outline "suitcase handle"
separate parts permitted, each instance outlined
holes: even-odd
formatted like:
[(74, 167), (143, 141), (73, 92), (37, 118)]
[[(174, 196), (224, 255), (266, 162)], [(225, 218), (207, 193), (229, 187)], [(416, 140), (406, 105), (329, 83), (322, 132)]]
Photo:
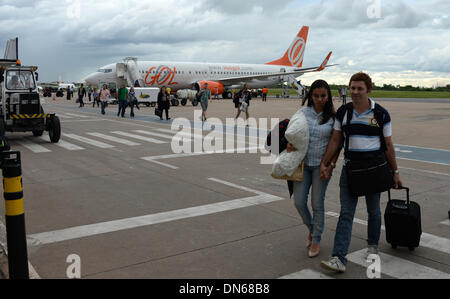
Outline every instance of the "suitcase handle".
[[(406, 190), (407, 196), (407, 205), (409, 208), (410, 202), (409, 190), (410, 191), (408, 187), (400, 187), (397, 189), (395, 190)], [(391, 190), (388, 190), (388, 198), (389, 202), (392, 201), (391, 196)]]

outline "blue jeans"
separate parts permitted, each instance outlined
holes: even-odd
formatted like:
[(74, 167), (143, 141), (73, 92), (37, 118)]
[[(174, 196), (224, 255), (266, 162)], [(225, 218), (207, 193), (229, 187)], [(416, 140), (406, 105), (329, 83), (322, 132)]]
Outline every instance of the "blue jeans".
[(124, 117), (125, 113), (125, 111), (128, 105), (127, 101), (121, 100), (119, 100), (118, 103), (118, 107), (119, 107), (117, 115), (118, 116)]
[[(325, 195), (329, 180), (324, 181), (320, 179), (320, 166), (314, 167), (305, 166), (304, 171), (304, 180), (301, 182), (294, 182), (294, 199), (295, 205), (304, 223), (308, 228), (312, 236), (312, 242), (315, 244), (320, 244), (322, 234), (324, 230), (324, 221), (325, 217), (324, 208)], [(311, 204), (313, 212), (312, 216), (307, 206), (309, 191), (311, 187)]]
[[(358, 198), (350, 195), (349, 192), (345, 165), (342, 171), (340, 182), (340, 196), (341, 208), (339, 220), (337, 225), (332, 256), (337, 256), (345, 266), (347, 263), (346, 256), (348, 253), (352, 232), (352, 228), (356, 207), (358, 202)], [(368, 245), (378, 245), (381, 232), (381, 224), (380, 193), (365, 196), (368, 215), (368, 237), (367, 241)]]
[(104, 114), (105, 114), (105, 108), (107, 103), (105, 101), (101, 101), (101, 113)]

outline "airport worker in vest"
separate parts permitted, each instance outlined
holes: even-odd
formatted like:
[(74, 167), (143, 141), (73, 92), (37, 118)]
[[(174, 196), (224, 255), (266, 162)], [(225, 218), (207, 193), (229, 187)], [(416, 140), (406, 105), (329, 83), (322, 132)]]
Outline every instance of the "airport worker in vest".
[(267, 90), (266, 86), (264, 86), (264, 88), (262, 90), (262, 101), (265, 102), (267, 101), (268, 88)]
[[(321, 238), (324, 229), (325, 213), (324, 205), (325, 199), (325, 195), (331, 175), (340, 152), (337, 152), (333, 158), (327, 170), (330, 175), (325, 178), (321, 178), (320, 173), (320, 164), (325, 153), (332, 135), (335, 118), (335, 112), (330, 88), (327, 82), (323, 80), (317, 80), (312, 85), (310, 91), (304, 100), (302, 106), (307, 100), (307, 107), (301, 109), (306, 118), (309, 129), (309, 141), (308, 148), (304, 162), (304, 180), (301, 182), (293, 181), (293, 192), (295, 205), (304, 223), (310, 231), (306, 241), (306, 246), (309, 250), (307, 255), (312, 258), (319, 255)], [(311, 203), (313, 216), (308, 208), (308, 196), (311, 190)], [(293, 145), (288, 142), (287, 151), (289, 152), (296, 151)]]
[(128, 104), (128, 90), (125, 85), (124, 83), (120, 89), (119, 87), (118, 94), (118, 106), (119, 106), (117, 115), (119, 118), (119, 114), (123, 119), (125, 116), (125, 111)]
[[(340, 107), (337, 113), (333, 134), (320, 166), (322, 178), (329, 177), (329, 166), (336, 153), (344, 146), (344, 164), (340, 179), (340, 215), (335, 234), (334, 245), (330, 260), (321, 262), (321, 267), (336, 272), (345, 272), (347, 263), (347, 256), (351, 239), (353, 221), (358, 199), (353, 190), (363, 187), (367, 189), (377, 186), (388, 179), (392, 182), (390, 186), (397, 188), (403, 186), (398, 170), (392, 138), (392, 132), (391, 119), (388, 111), (370, 99), (369, 95), (373, 88), (373, 84), (369, 75), (361, 72), (352, 76), (350, 83), (350, 92), (353, 102)], [(367, 255), (378, 255), (378, 245), (381, 229), (380, 193), (365, 194), (368, 219)], [(375, 167), (389, 174), (382, 176), (378, 175), (369, 181), (358, 181), (359, 176), (351, 171), (355, 165), (368, 165), (367, 170), (375, 168), (369, 165), (374, 162), (382, 163)], [(365, 168), (360, 168), (359, 172), (364, 172)]]
[(204, 83), (204, 88), (201, 92), (200, 98), (200, 102), (202, 109), (202, 122), (205, 121), (206, 121), (206, 112), (208, 108), (208, 101), (212, 100), (211, 99), (211, 92), (208, 88), (208, 83)]

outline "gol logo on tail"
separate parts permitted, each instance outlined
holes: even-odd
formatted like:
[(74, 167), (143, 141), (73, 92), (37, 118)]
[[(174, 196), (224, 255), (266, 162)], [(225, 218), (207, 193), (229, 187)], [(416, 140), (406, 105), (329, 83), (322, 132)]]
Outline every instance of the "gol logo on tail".
[(303, 59), (304, 54), (305, 50), (305, 42), (303, 38), (301, 37), (297, 37), (291, 45), (288, 50), (288, 56), (290, 63), (294, 66), (299, 67)]

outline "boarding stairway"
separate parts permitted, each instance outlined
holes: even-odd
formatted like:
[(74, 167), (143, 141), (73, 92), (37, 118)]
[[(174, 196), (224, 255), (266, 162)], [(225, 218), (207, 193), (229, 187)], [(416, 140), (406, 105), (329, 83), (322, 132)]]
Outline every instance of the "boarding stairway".
[(286, 80), (287, 85), (292, 87), (299, 93), (300, 97), (306, 96), (302, 93), (302, 91), (307, 89), (301, 84), (301, 81), (297, 81), (295, 77), (292, 75), (286, 75), (288, 76), (284, 76), (285, 82)]
[(122, 79), (126, 82), (127, 86), (131, 87), (135, 86), (135, 83), (138, 82), (140, 87), (144, 87), (144, 81), (142, 77), (140, 75), (137, 61), (138, 59), (134, 57), (128, 57), (124, 59), (124, 63), (117, 63), (116, 66), (116, 71), (117, 77)]

